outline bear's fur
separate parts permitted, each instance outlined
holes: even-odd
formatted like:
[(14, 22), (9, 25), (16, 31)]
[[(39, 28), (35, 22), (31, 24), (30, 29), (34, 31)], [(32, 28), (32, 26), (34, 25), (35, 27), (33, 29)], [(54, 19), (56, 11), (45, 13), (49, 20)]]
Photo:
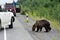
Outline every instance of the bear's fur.
[(44, 32), (49, 32), (51, 30), (50, 23), (46, 20), (37, 20), (35, 24), (33, 25), (32, 30), (33, 31), (35, 31), (36, 27), (37, 28), (36, 32), (40, 31), (39, 30), (39, 28), (41, 32), (43, 27), (44, 27), (46, 31)]

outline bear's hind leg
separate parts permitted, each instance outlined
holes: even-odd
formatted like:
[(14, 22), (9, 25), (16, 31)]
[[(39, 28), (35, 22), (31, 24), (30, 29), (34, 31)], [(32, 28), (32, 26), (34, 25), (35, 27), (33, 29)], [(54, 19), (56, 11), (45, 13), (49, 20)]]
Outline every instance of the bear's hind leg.
[(45, 29), (46, 31), (44, 32), (48, 32), (49, 31), (47, 27), (45, 27)]
[(48, 28), (49, 32), (51, 29), (50, 25)]

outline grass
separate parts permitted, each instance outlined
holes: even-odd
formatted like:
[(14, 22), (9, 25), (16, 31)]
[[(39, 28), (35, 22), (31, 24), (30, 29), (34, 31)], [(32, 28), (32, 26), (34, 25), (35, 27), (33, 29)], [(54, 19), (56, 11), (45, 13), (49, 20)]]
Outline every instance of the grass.
[[(39, 20), (44, 19), (49, 21), (51, 25), (51, 27), (55, 29), (60, 31), (60, 22), (56, 20), (54, 20), (54, 19), (47, 16), (49, 18), (42, 17), (38, 17), (36, 13), (37, 12), (33, 12), (33, 14), (30, 12), (28, 12), (28, 16), (32, 18), (32, 19), (36, 21), (37, 20)], [(26, 22), (28, 22), (27, 18), (25, 21)]]
[(33, 15), (30, 13), (29, 12), (29, 17), (30, 17), (34, 20), (36, 20), (34, 21), (44, 19), (48, 20), (50, 23), (52, 28), (56, 29), (56, 30), (60, 31), (60, 22), (56, 20), (51, 19), (51, 20), (46, 19), (47, 18), (41, 17), (41, 18), (35, 15)]
[(59, 21), (51, 21), (51, 26), (57, 30), (59, 31), (60, 29), (60, 25)]
[(56, 40), (56, 38), (52, 38), (52, 40)]

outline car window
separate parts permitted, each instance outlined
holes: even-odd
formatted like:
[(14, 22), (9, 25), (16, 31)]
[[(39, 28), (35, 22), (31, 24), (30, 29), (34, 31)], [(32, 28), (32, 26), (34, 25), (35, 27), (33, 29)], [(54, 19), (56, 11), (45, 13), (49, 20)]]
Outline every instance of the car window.
[(0, 9), (0, 12), (2, 12), (2, 9)]
[(0, 13), (2, 10), (1, 5), (0, 7)]
[(0, 12), (6, 12), (6, 10), (1, 8), (1, 5), (0, 7)]
[(6, 12), (6, 10), (4, 10), (0, 9), (0, 12)]

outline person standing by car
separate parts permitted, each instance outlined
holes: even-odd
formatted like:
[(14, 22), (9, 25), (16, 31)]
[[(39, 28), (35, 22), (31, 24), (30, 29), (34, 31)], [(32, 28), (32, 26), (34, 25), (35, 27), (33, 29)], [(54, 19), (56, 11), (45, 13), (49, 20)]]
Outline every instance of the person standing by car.
[(11, 8), (13, 9), (8, 10), (14, 14), (14, 16), (16, 16), (16, 12), (15, 8)]
[(14, 16), (16, 16), (16, 8), (14, 8), (16, 7), (12, 8), (12, 13), (13, 11)]

